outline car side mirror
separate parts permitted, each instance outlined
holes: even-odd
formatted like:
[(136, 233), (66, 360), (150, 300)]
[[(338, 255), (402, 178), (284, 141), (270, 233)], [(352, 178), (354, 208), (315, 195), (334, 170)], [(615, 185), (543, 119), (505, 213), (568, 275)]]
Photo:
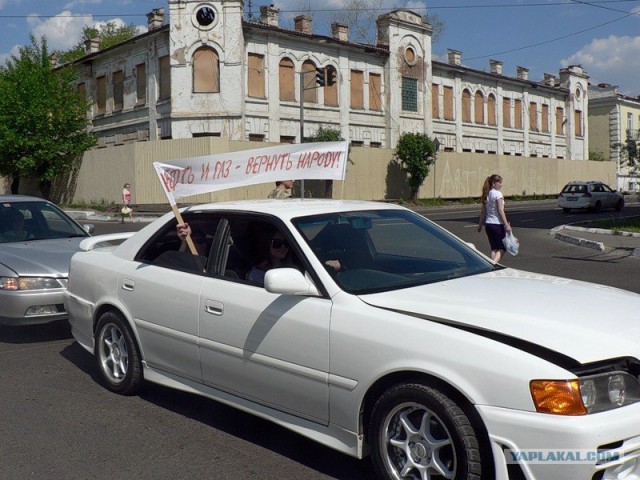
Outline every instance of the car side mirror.
[(275, 268), (267, 271), (264, 280), (264, 286), (267, 292), (278, 294), (310, 296), (320, 296), (319, 292), (315, 285), (309, 280), (298, 270), (294, 268)]
[(93, 224), (85, 224), (84, 223), (83, 228), (87, 233), (91, 234), (93, 233), (95, 229), (95, 225)]

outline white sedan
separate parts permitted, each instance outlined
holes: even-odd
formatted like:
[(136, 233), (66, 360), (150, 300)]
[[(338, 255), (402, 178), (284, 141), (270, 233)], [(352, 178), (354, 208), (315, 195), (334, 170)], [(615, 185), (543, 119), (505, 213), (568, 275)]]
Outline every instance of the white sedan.
[(198, 256), (182, 251), (173, 214), (165, 215), (116, 247), (95, 248), (102, 237), (86, 239), (72, 261), (66, 303), (75, 340), (94, 355), (101, 379), (108, 389), (123, 394), (134, 394), (145, 380), (205, 396), (270, 420), (339, 451), (360, 458), (370, 455), (380, 479), (639, 479), (640, 473), (640, 295), (613, 288), (511, 269), (496, 264), (447, 231), (406, 208), (382, 203), (314, 200), (267, 200), (191, 206), (182, 212), (200, 246)]

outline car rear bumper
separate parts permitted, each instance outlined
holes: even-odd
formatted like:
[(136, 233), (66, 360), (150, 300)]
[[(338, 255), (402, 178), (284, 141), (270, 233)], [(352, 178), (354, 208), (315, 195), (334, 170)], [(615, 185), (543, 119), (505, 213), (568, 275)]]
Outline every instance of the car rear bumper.
[(0, 290), (0, 325), (16, 326), (42, 324), (62, 320), (66, 320), (68, 317), (66, 309), (64, 305), (64, 293), (65, 289), (60, 289), (29, 291), (10, 291)]
[(605, 412), (589, 415), (572, 417), (512, 410), (481, 405), (478, 409), (487, 427), (498, 472), (506, 470), (506, 463), (516, 463), (528, 479), (546, 480), (550, 479), (577, 480), (592, 479), (597, 472), (605, 471), (604, 478), (610, 479), (639, 478), (633, 475), (626, 477), (625, 472), (640, 475), (640, 424), (629, 420), (640, 418), (640, 403)]

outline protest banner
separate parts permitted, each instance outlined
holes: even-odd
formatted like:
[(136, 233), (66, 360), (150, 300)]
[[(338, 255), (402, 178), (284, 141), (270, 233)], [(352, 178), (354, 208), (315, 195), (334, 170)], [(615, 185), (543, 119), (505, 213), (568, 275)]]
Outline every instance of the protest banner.
[(251, 150), (173, 160), (167, 163), (155, 162), (154, 166), (170, 203), (174, 206), (176, 198), (217, 191), (225, 189), (284, 180), (303, 180), (307, 179), (328, 180), (344, 180), (347, 160), (347, 141), (282, 145)]
[[(176, 198), (212, 192), (231, 188), (285, 180), (344, 180), (346, 169), (348, 150), (346, 141), (281, 145), (236, 152), (172, 160), (166, 163), (158, 162), (153, 163), (160, 182), (179, 223), (184, 223), (176, 204)], [(195, 248), (190, 237), (186, 237), (190, 249), (195, 255)]]

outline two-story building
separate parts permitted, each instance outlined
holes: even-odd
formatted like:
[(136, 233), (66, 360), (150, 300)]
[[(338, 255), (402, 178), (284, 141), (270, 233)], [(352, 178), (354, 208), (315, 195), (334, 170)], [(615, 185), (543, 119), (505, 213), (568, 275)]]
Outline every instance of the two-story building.
[[(422, 132), (437, 138), (445, 151), (581, 160), (588, 159), (588, 101), (587, 76), (579, 65), (563, 69), (557, 77), (547, 73), (542, 81), (529, 80), (527, 68), (519, 67), (515, 77), (505, 76), (500, 62), (492, 60), (487, 72), (464, 67), (461, 52), (449, 50), (448, 62), (432, 61), (431, 26), (419, 15), (407, 10), (393, 10), (377, 18), (377, 45), (365, 45), (349, 41), (348, 27), (334, 22), (331, 36), (313, 34), (311, 20), (303, 15), (296, 17), (294, 31), (279, 26), (279, 9), (262, 6), (259, 22), (245, 21), (243, 0), (169, 0), (168, 19), (161, 7), (148, 14), (148, 32), (102, 51), (97, 38), (86, 42), (86, 55), (75, 63), (82, 68), (79, 86), (93, 101), (91, 120), (101, 148), (146, 140), (223, 136), (231, 139), (277, 142), (298, 142), (313, 135), (319, 127), (336, 129), (355, 146), (394, 148), (402, 132)], [(336, 83), (317, 87), (317, 68), (335, 68)]]

